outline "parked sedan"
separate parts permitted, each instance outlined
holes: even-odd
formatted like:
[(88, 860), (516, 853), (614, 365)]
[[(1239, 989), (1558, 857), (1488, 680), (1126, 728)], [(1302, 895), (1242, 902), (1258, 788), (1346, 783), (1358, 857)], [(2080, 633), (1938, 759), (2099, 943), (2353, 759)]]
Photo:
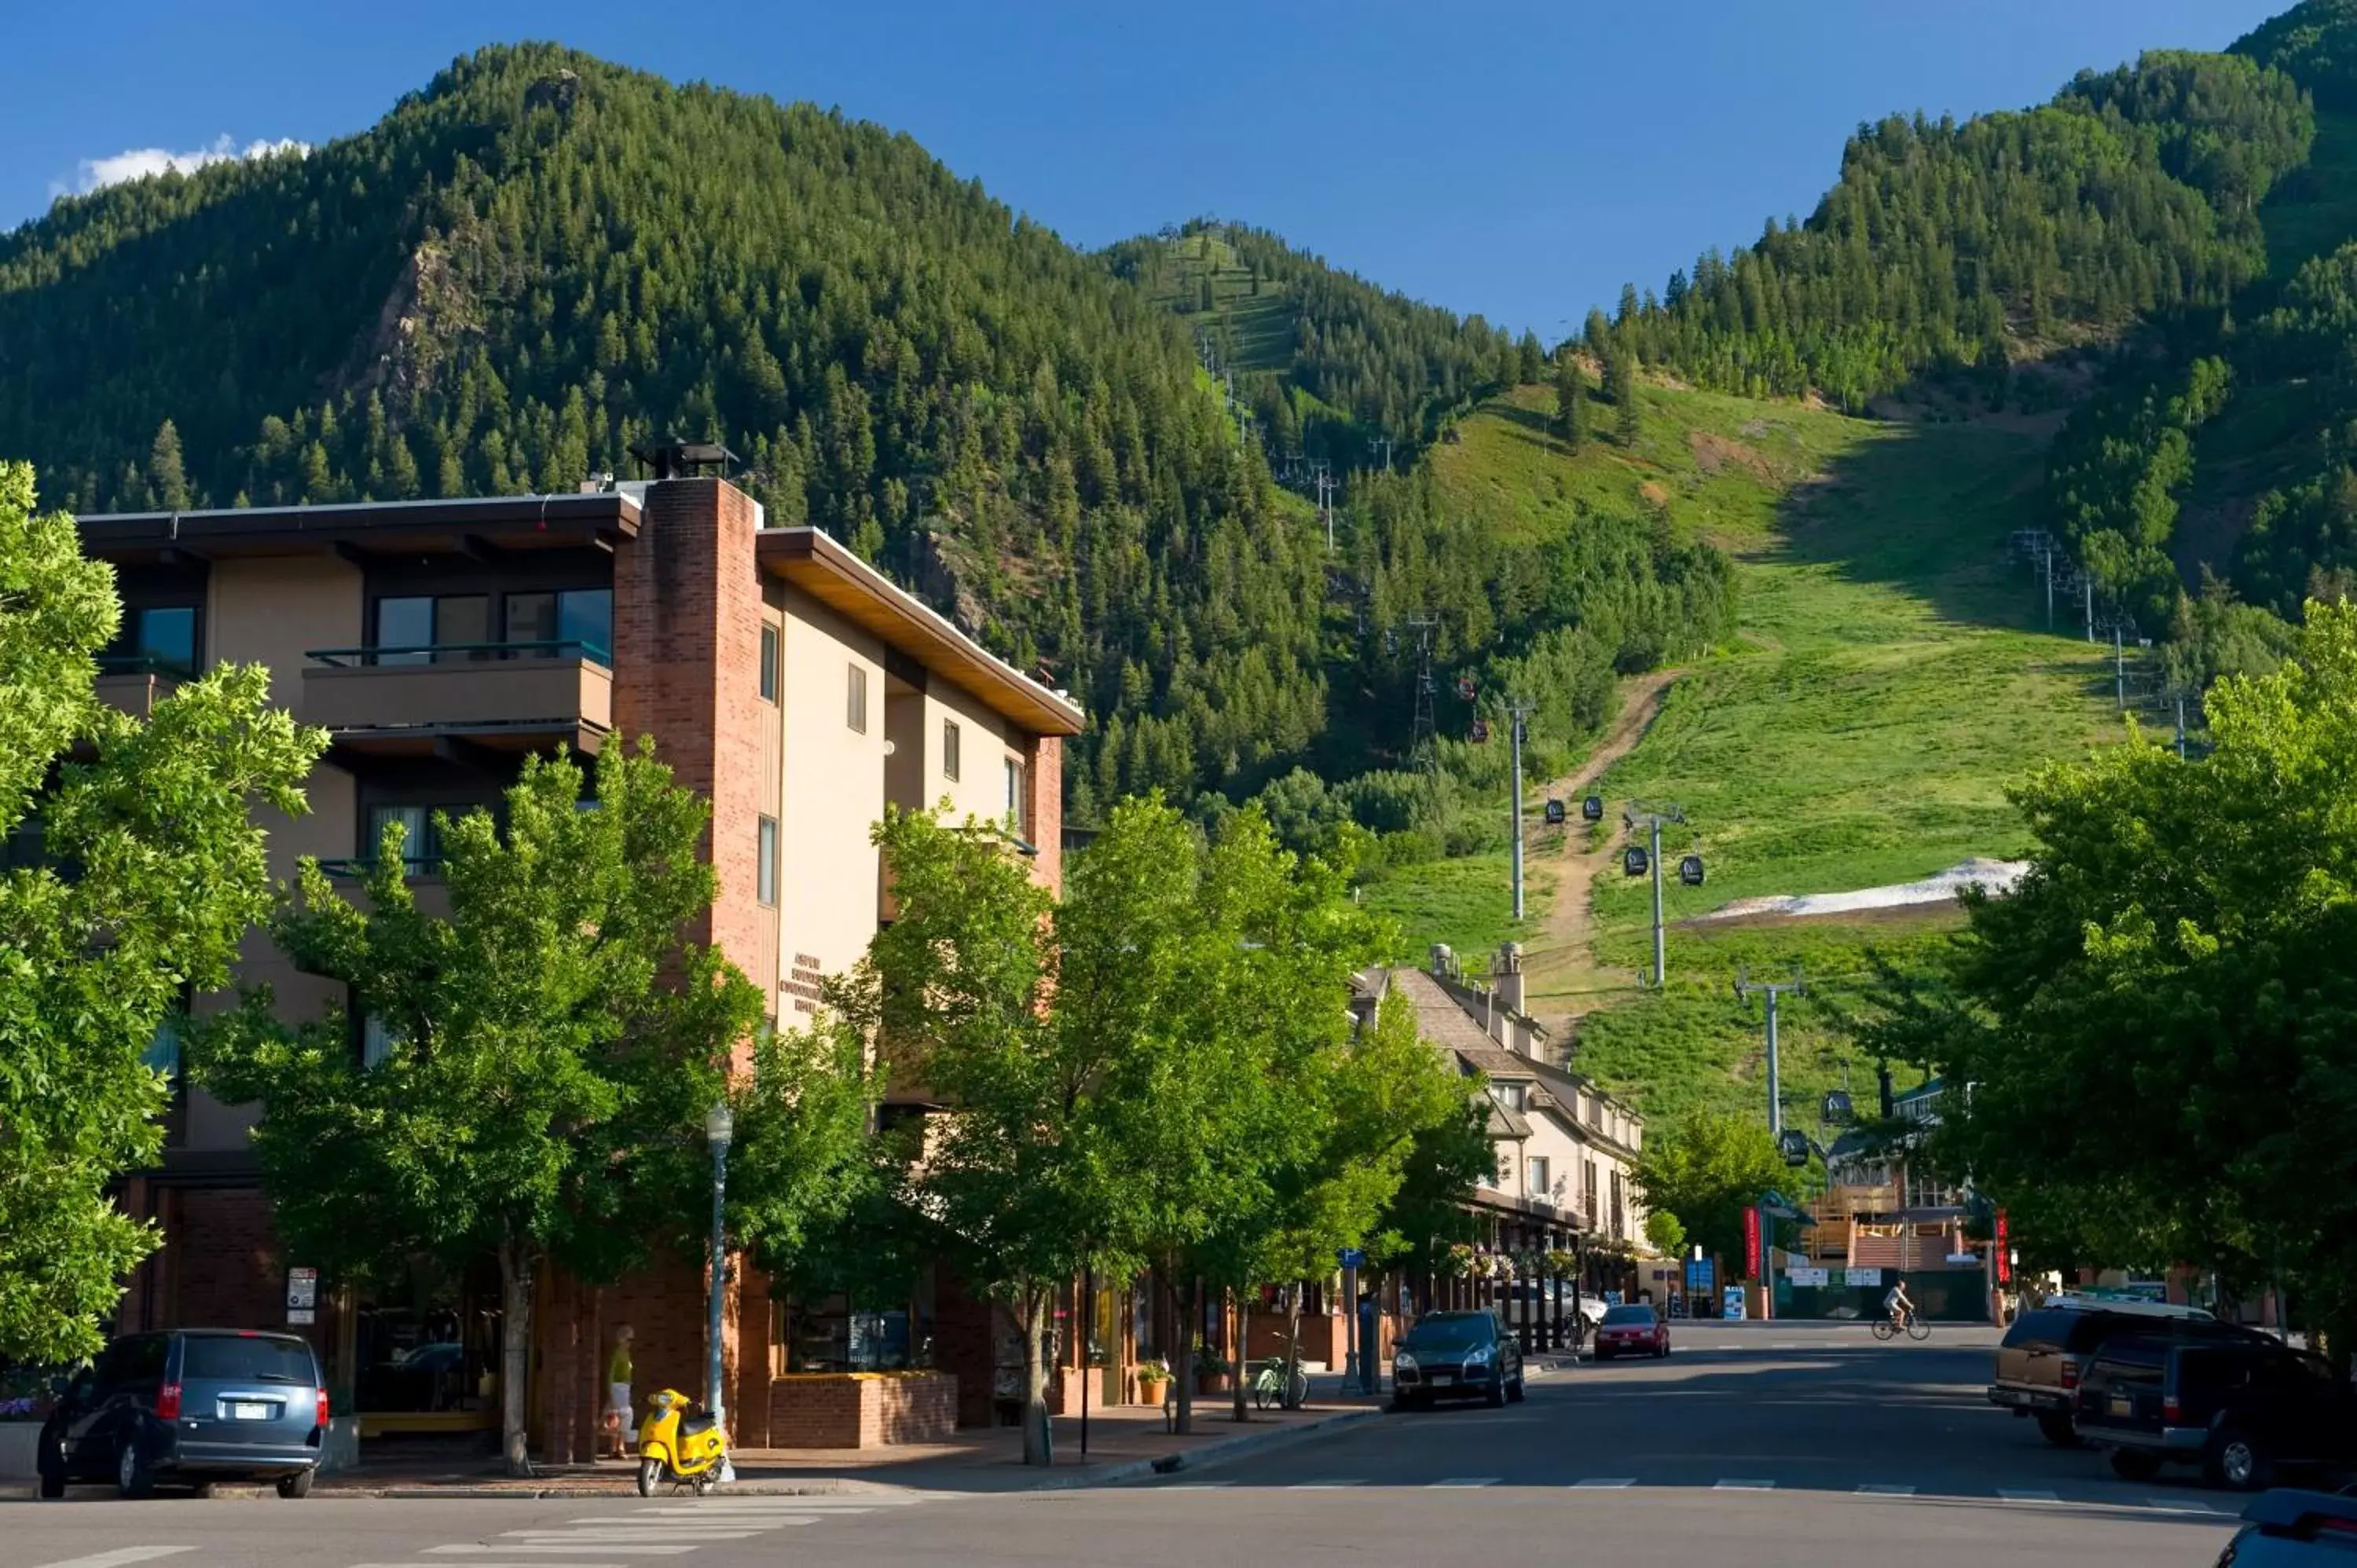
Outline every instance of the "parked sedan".
[(1669, 1324), (1650, 1305), (1622, 1305), (1609, 1306), (1596, 1330), (1594, 1356), (1598, 1362), (1625, 1354), (1648, 1354), (1659, 1359), (1670, 1355)]

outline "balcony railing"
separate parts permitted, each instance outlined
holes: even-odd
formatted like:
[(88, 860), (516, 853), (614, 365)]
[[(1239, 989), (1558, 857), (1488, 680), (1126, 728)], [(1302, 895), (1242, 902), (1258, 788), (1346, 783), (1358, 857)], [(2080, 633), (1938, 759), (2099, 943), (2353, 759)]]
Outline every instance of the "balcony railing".
[(415, 667), (436, 664), (575, 658), (610, 670), (611, 652), (601, 645), (584, 639), (363, 647), (307, 650), (305, 658), (331, 668)]
[(149, 650), (99, 654), (94, 660), (101, 677), (148, 675), (164, 677), (176, 682), (194, 681), (197, 672), (190, 664)]

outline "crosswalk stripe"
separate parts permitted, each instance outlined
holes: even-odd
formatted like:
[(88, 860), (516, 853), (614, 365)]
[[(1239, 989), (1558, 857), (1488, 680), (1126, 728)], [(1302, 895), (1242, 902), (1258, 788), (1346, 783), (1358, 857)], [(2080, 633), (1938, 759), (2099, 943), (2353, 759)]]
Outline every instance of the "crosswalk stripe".
[(567, 1522), (578, 1526), (635, 1526), (647, 1530), (680, 1530), (690, 1533), (701, 1528), (727, 1528), (739, 1526), (757, 1529), (815, 1522), (821, 1516), (808, 1513), (779, 1514), (766, 1512), (758, 1514), (715, 1514), (694, 1522), (652, 1518), (645, 1514), (626, 1514), (583, 1517)]
[(1918, 1488), (1911, 1485), (1868, 1483), (1857, 1487), (1857, 1493), (1864, 1495), (1903, 1497), (1912, 1497)]
[(737, 1541), (751, 1538), (762, 1530), (752, 1529), (726, 1530), (711, 1529), (677, 1530), (618, 1527), (592, 1527), (577, 1529), (546, 1527), (502, 1531), (500, 1539), (544, 1542), (581, 1541), (635, 1542)]
[(1794, 1342), (1778, 1342), (1770, 1346), (1770, 1349), (1783, 1351), (1799, 1350), (1802, 1347)]
[(1608, 1489), (1611, 1490), (1627, 1489), (1634, 1485), (1635, 1477), (1587, 1477), (1572, 1482), (1571, 1489)]
[(1159, 1489), (1168, 1491), (1195, 1491), (1224, 1488), (1232, 1487), (1234, 1483), (1228, 1481), (1174, 1483)]
[(1442, 1479), (1429, 1484), (1429, 1489), (1454, 1489), (1484, 1487), (1500, 1484), (1501, 1477), (1464, 1477)]
[(593, 1542), (490, 1544), (467, 1543), (438, 1545), (424, 1549), (425, 1555), (481, 1557), (501, 1554), (523, 1554), (550, 1556), (566, 1553), (679, 1555), (697, 1550), (694, 1543), (645, 1542), (601, 1544)]
[(1773, 1480), (1755, 1478), (1721, 1478), (1715, 1482), (1713, 1489), (1721, 1490), (1773, 1490), (1777, 1485)]
[(2058, 1501), (2058, 1495), (2051, 1490), (2040, 1489), (2018, 1489), (1998, 1488), (1996, 1494), (2002, 1500), (2013, 1502), (2029, 1502), (2049, 1503)]
[(43, 1568), (122, 1568), (125, 1565), (151, 1561), (192, 1551), (194, 1547), (187, 1545), (145, 1545), (126, 1547), (48, 1564)]
[(1317, 1481), (1292, 1484), (1286, 1489), (1303, 1490), (1308, 1489), (1340, 1489), (1358, 1487), (1365, 1484), (1364, 1478), (1336, 1478)]

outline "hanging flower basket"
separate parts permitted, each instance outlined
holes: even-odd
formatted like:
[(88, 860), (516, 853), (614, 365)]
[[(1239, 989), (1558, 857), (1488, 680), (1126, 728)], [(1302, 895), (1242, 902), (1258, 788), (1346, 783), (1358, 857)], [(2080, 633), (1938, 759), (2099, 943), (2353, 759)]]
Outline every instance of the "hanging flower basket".
[(1473, 1274), (1478, 1256), (1469, 1243), (1451, 1243), (1436, 1260), (1436, 1272), (1446, 1278), (1462, 1278)]
[(1544, 1272), (1550, 1276), (1558, 1278), (1570, 1277), (1577, 1274), (1578, 1260), (1577, 1254), (1568, 1251), (1554, 1250), (1544, 1254)]

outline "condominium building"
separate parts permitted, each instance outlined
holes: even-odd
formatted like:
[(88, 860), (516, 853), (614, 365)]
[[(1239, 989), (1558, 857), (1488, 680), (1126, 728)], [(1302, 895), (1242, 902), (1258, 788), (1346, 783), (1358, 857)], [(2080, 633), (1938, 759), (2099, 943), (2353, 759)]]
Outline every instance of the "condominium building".
[[(374, 854), (388, 820), (405, 824), (409, 867), (430, 901), (437, 865), (433, 813), (497, 806), (527, 756), (564, 746), (582, 754), (650, 736), (681, 783), (709, 797), (718, 899), (688, 940), (715, 944), (761, 987), (780, 1027), (807, 1020), (824, 978), (857, 961), (884, 916), (886, 882), (869, 830), (888, 805), (951, 808), (996, 822), (1043, 886), (1060, 882), (1060, 742), (1083, 724), (1074, 702), (1000, 660), (821, 531), (766, 528), (759, 505), (726, 479), (695, 473), (723, 453), (677, 446), (653, 454), (656, 479), (542, 496), (93, 516), (81, 520), (85, 550), (115, 564), (125, 612), (122, 637), (102, 663), (102, 695), (140, 713), (200, 668), (229, 661), (266, 666), (274, 701), (332, 741), (308, 783), (309, 814), (267, 823), (273, 875), (289, 878), (306, 854), (348, 874)], [(160, 1226), (167, 1243), (132, 1283), (119, 1326), (285, 1326), (293, 1259), (275, 1243), (247, 1136), (253, 1112), (183, 1090), (160, 1167), (128, 1183), (126, 1207)], [(479, 1269), (444, 1278), (423, 1262), (410, 1290), (321, 1304), (312, 1327), (330, 1365), (385, 1429), (480, 1421), (498, 1291)], [(596, 1290), (556, 1278), (544, 1283), (534, 1397), (544, 1446), (557, 1456), (580, 1452), (596, 1415), (587, 1365), (618, 1321), (634, 1323), (644, 1376), (702, 1387), (704, 1269), (681, 1259), (648, 1278)], [(728, 1336), (738, 1442), (763, 1442), (767, 1378), (785, 1365), (764, 1286), (748, 1273), (732, 1297)], [(296, 972), (259, 931), (248, 938), (241, 980), (269, 983), (289, 1013), (315, 1016), (346, 1003), (340, 986)], [(354, 1017), (352, 1047), (362, 1061), (380, 1043), (369, 1020)], [(154, 1059), (174, 1065), (168, 1032)]]

